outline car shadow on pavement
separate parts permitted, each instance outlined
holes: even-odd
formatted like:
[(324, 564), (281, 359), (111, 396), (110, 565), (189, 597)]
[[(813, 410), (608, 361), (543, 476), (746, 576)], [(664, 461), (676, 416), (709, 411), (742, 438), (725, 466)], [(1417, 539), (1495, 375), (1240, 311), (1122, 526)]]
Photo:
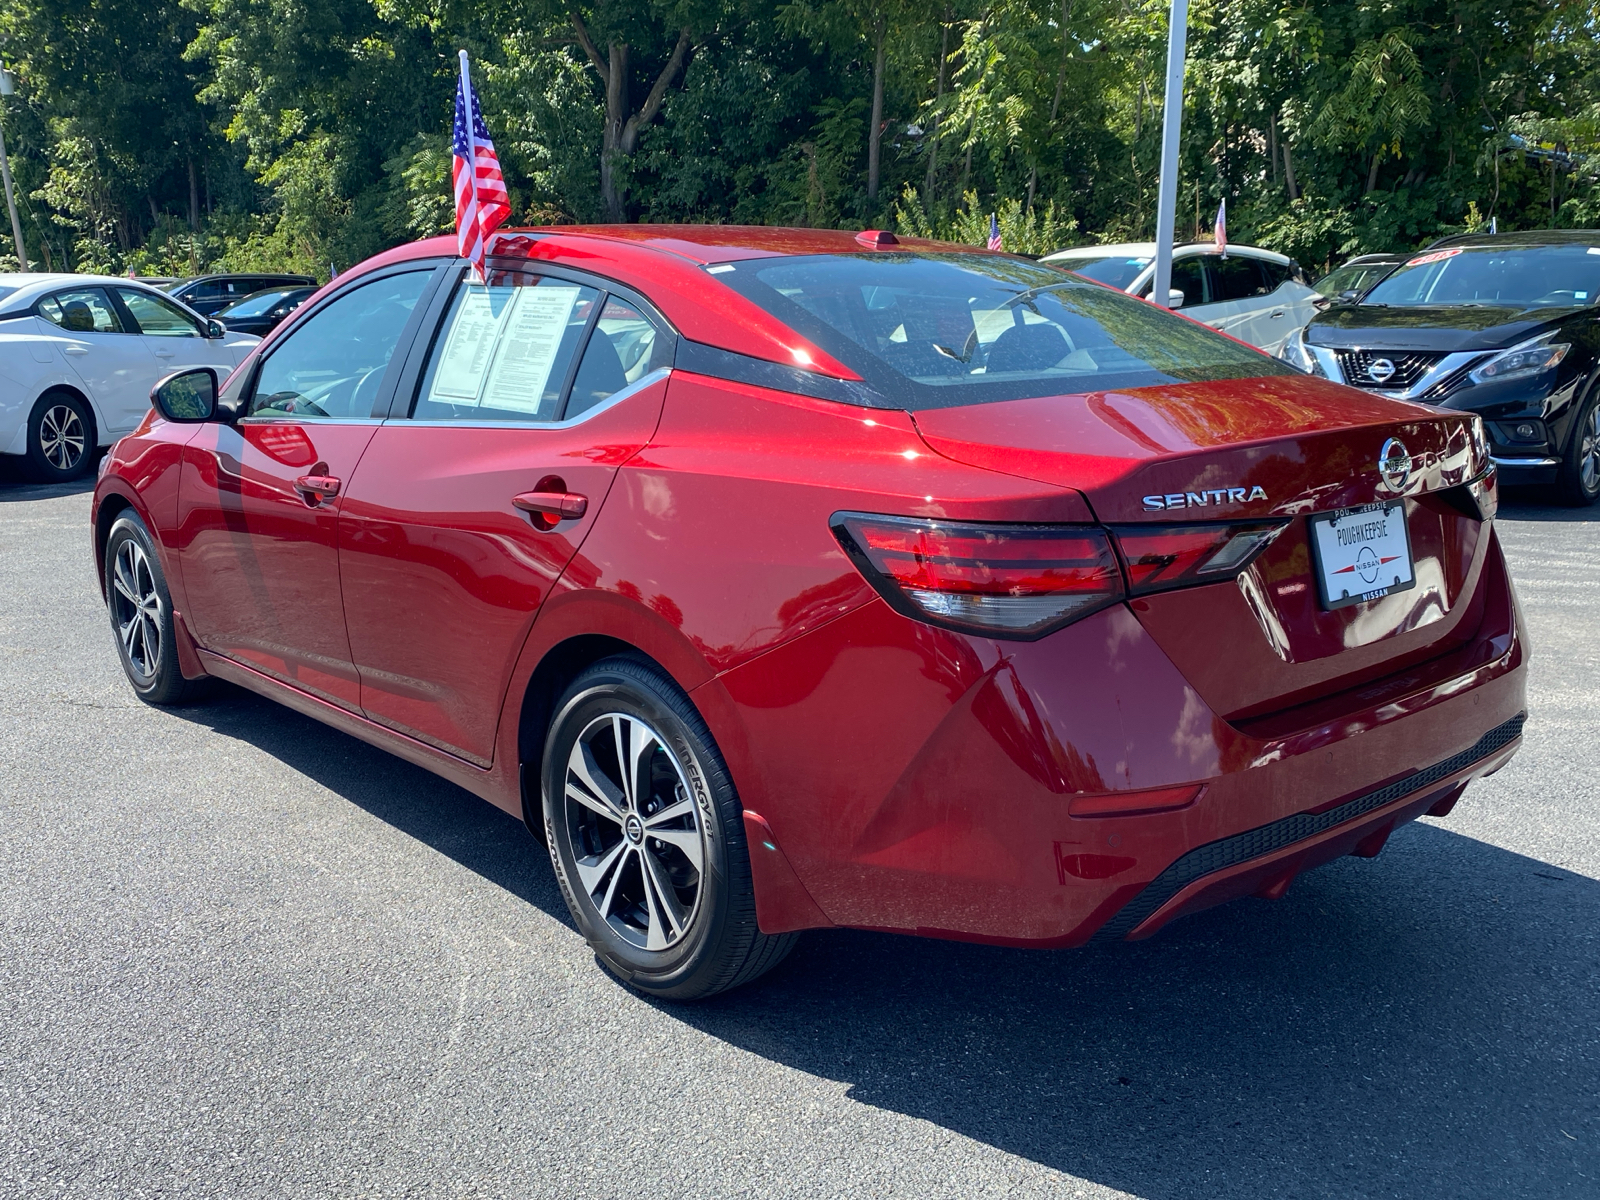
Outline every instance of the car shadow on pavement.
[[(1058, 1170), (1153, 1200), (1297, 1196), (1444, 1198), (1600, 1195), (1600, 883), (1427, 823), (1400, 829), (1377, 861), (1346, 859), (1303, 877), (1278, 903), (1250, 899), (1179, 921), (1146, 942), (1075, 951), (1027, 951), (852, 931), (811, 932), (772, 976), (698, 1006), (657, 1004), (661, 1014), (768, 1060), (842, 1084), (854, 1101), (915, 1118)], [(513, 818), (429, 773), (261, 698), (227, 687), (213, 703), (175, 711), (273, 755), (354, 804), (569, 925), (542, 847)]]
[(810, 936), (766, 983), (675, 1014), (695, 1027), (775, 1061), (846, 1084), (856, 1101), (910, 1115), (1048, 1166), (1152, 1200), (1202, 1197), (1470, 1197), (1600, 1195), (1600, 953), (1600, 883), (1427, 824), (1401, 829), (1376, 863), (1347, 859), (1301, 878), (1282, 901), (1245, 900), (1179, 921), (1148, 941), (1079, 951), (1034, 952), (842, 931)]
[(33, 501), (92, 492), (97, 484), (93, 475), (63, 483), (50, 484), (34, 482), (24, 471), (6, 461), (10, 456), (0, 456), (0, 503), (10, 503), (22, 501)]
[(166, 710), (177, 716), (256, 746), (339, 796), (570, 926), (571, 921), (543, 847), (520, 821), (452, 783), (329, 726), (233, 685), (218, 683), (215, 696), (205, 702)]
[(1501, 490), (1498, 514), (1500, 519), (1549, 523), (1587, 523), (1600, 522), (1600, 504), (1583, 507), (1567, 506), (1550, 500), (1545, 492), (1532, 488), (1513, 488)]

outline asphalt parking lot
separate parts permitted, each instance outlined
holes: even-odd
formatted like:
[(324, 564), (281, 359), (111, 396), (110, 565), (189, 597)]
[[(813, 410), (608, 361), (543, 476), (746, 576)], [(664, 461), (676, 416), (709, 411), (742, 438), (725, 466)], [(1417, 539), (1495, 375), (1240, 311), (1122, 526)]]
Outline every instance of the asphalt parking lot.
[(571, 928), (542, 850), (514, 820), (437, 778), (269, 702), (229, 689), (204, 706), (165, 712), (137, 703), (122, 679), (91, 569), (87, 490), (38, 489), (0, 480), (0, 1195), (23, 1197), (1035, 1197), (1600, 1197), (1600, 749), (1600, 514), (1509, 504), (1500, 525), (1536, 644), (1526, 748), (1507, 769), (1472, 789), (1450, 817), (1402, 829), (1376, 861), (1347, 859), (1300, 879), (1281, 902), (1248, 900), (1180, 922), (1149, 942), (1074, 952), (1026, 952), (850, 932), (814, 934), (766, 981), (695, 1008), (651, 1004), (608, 981)]

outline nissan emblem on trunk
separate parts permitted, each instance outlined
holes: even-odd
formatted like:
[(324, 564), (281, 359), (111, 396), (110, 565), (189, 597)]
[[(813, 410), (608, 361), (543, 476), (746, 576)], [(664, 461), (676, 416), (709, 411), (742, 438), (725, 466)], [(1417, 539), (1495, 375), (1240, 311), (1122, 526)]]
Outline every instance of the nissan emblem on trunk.
[(1412, 461), (1404, 444), (1395, 438), (1390, 438), (1383, 444), (1377, 465), (1384, 483), (1394, 492), (1403, 492), (1410, 478)]
[(1395, 364), (1387, 358), (1377, 358), (1368, 367), (1369, 377), (1380, 384), (1388, 381), (1396, 372)]

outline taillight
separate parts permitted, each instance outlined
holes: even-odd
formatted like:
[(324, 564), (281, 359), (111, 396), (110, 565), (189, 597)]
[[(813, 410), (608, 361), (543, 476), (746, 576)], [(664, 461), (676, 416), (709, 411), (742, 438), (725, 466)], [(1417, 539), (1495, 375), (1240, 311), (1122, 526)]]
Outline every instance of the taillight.
[(893, 608), (915, 619), (965, 631), (1032, 640), (1124, 597), (1123, 581), (1106, 531), (1096, 527), (1053, 525), (996, 525), (838, 512), (830, 522), (837, 539), (867, 579)]
[(842, 547), (867, 579), (894, 609), (912, 618), (965, 631), (1030, 641), (1126, 597), (1224, 580), (1239, 574), (1285, 527), (1284, 522), (1166, 526), (1086, 526), (971, 523), (844, 512), (835, 514), (830, 523)]
[(1265, 523), (1168, 526), (1117, 526), (1113, 531), (1126, 566), (1130, 594), (1136, 595), (1230, 578), (1243, 570), (1285, 528), (1282, 522)]

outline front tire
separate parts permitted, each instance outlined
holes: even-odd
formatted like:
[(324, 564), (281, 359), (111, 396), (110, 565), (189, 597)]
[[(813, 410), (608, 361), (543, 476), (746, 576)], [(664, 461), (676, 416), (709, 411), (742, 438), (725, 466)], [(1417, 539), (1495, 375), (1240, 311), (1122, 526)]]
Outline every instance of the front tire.
[(1581, 410), (1559, 470), (1557, 486), (1558, 497), (1562, 503), (1576, 507), (1590, 506), (1600, 499), (1600, 389), (1596, 389), (1588, 398)]
[(47, 392), (38, 400), (30, 414), (27, 430), (27, 456), (31, 473), (39, 482), (56, 483), (77, 479), (88, 473), (94, 462), (94, 424), (88, 406), (79, 398), (65, 391)]
[(207, 680), (192, 681), (184, 679), (177, 657), (172, 599), (151, 536), (138, 515), (127, 510), (114, 521), (105, 548), (105, 589), (111, 626), (122, 667), (139, 698), (155, 706), (172, 706), (197, 698)]
[(543, 748), (542, 803), (547, 842), (563, 895), (577, 925), (604, 966), (623, 981), (648, 994), (672, 1000), (699, 999), (743, 985), (777, 965), (793, 947), (797, 935), (764, 936), (758, 928), (741, 804), (710, 732), (686, 695), (654, 665), (630, 658), (612, 658), (586, 669), (569, 687), (558, 704)]

